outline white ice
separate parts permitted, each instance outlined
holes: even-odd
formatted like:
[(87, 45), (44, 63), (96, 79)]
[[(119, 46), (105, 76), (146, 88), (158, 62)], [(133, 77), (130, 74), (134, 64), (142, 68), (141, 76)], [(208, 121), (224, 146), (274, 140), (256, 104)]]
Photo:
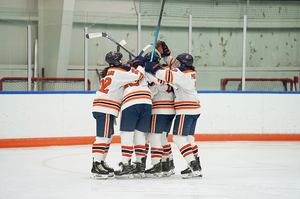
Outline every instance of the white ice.
[[(90, 172), (92, 160), (91, 151), (91, 145), (39, 147), (33, 148), (16, 148), (0, 149), (0, 199), (15, 198), (21, 199), (30, 198), (46, 198), (81, 198), (92, 199), (96, 198), (103, 199), (117, 198), (122, 199), (131, 198), (160, 198), (164, 199), (215, 198), (261, 198), (300, 198), (300, 142), (251, 142), (197, 142), (201, 159), (203, 178), (182, 179), (179, 172), (187, 167), (185, 161), (181, 156), (176, 146), (172, 143), (176, 174), (172, 177), (136, 179), (120, 179), (110, 178), (106, 180), (93, 179)], [(108, 164), (118, 170), (117, 163), (121, 161), (120, 144), (112, 144), (107, 159)], [(150, 168), (150, 159), (147, 159), (147, 167)]]

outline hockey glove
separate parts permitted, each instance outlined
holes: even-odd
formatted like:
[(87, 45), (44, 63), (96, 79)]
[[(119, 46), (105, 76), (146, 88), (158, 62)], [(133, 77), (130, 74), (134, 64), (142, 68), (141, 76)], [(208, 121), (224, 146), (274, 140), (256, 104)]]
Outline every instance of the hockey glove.
[(146, 62), (145, 70), (146, 72), (150, 72), (150, 73), (154, 74), (160, 69), (161, 69), (160, 65), (154, 62), (148, 62), (147, 64)]
[(136, 68), (140, 65), (143, 66), (145, 66), (145, 58), (142, 56), (137, 56), (132, 63), (132, 65), (135, 69)]
[(155, 48), (160, 52), (162, 58), (163, 57), (168, 56), (172, 53), (171, 52), (168, 47), (165, 43), (166, 42), (160, 41), (159, 40), (156, 44)]

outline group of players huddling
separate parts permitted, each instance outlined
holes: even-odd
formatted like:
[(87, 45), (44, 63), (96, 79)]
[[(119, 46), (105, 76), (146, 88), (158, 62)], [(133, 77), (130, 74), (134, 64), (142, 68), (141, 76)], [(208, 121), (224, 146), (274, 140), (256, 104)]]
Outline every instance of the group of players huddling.
[[(185, 53), (180, 54), (175, 58), (170, 56), (171, 52), (166, 44), (162, 41), (157, 41), (155, 48), (161, 53), (154, 52), (154, 55), (150, 52), (144, 56), (138, 56), (133, 60), (125, 65), (122, 53), (115, 51), (109, 52), (106, 56), (106, 62), (110, 65), (101, 72), (100, 89), (96, 92), (96, 96), (93, 103), (93, 115), (96, 120), (96, 139), (92, 146), (93, 163), (91, 171), (95, 177), (106, 179), (114, 176), (118, 178), (147, 177), (156, 176), (154, 177), (170, 176), (175, 174), (172, 149), (167, 139), (172, 123), (173, 125), (173, 140), (183, 157), (187, 163), (187, 168), (181, 172), (182, 178), (202, 177), (200, 161), (198, 154), (198, 147), (195, 143), (194, 135), (197, 121), (200, 115), (200, 102), (195, 89), (196, 83), (196, 74), (192, 55)], [(105, 160), (107, 155), (114, 132), (114, 123), (120, 112), (120, 131), (122, 160), (119, 164), (120, 170), (115, 170), (107, 165)], [(152, 168), (146, 169), (146, 160), (150, 148), (151, 162)], [(160, 65), (160, 55), (166, 64)], [(134, 152), (136, 157), (135, 162), (132, 161), (132, 156)]]

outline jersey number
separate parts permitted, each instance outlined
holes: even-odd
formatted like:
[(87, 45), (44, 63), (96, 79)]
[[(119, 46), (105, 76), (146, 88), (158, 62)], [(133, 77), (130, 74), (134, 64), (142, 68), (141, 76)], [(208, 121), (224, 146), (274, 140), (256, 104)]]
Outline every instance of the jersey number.
[(106, 79), (102, 79), (99, 84), (100, 84), (100, 90), (99, 91), (104, 93), (107, 94), (109, 90), (110, 89), (107, 89), (105, 88), (111, 84), (111, 78), (104, 78)]

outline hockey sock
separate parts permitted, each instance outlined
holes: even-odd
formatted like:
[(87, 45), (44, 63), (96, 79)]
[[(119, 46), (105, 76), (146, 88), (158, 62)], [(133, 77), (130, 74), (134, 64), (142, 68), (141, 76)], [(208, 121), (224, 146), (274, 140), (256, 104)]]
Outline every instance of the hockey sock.
[(163, 152), (163, 148), (161, 144), (161, 134), (153, 133), (152, 132), (149, 138), (151, 147), (151, 164), (154, 165), (158, 163), (159, 163), (162, 158)]
[(173, 140), (179, 149), (182, 155), (185, 159), (187, 162), (188, 163), (194, 160), (195, 160), (193, 153), (191, 144), (189, 142), (188, 144), (187, 137), (185, 136), (173, 135)]
[(191, 144), (194, 156), (195, 157), (199, 156), (198, 155), (198, 146), (196, 145), (194, 140), (195, 140), (194, 136), (190, 135), (186, 137), (188, 138), (187, 139), (190, 144)]
[(106, 158), (110, 147), (110, 142), (111, 144), (112, 137), (108, 139), (108, 141), (105, 152), (103, 155), (102, 159), (104, 162)]
[(132, 159), (131, 158), (133, 153), (134, 148), (133, 143), (133, 138), (134, 132), (126, 132), (122, 131), (120, 132), (121, 140), (121, 144), (122, 158), (122, 162), (125, 163), (130, 162), (128, 161)]
[(98, 161), (96, 162), (101, 162), (101, 161), (106, 150), (109, 145), (107, 143), (109, 142), (109, 138), (100, 137), (96, 137), (96, 139), (92, 146), (92, 154), (95, 162)]
[(134, 143), (136, 159), (137, 162), (142, 162), (141, 159), (146, 156), (145, 147), (146, 149), (145, 143), (145, 139), (146, 133), (136, 130), (134, 132)]

